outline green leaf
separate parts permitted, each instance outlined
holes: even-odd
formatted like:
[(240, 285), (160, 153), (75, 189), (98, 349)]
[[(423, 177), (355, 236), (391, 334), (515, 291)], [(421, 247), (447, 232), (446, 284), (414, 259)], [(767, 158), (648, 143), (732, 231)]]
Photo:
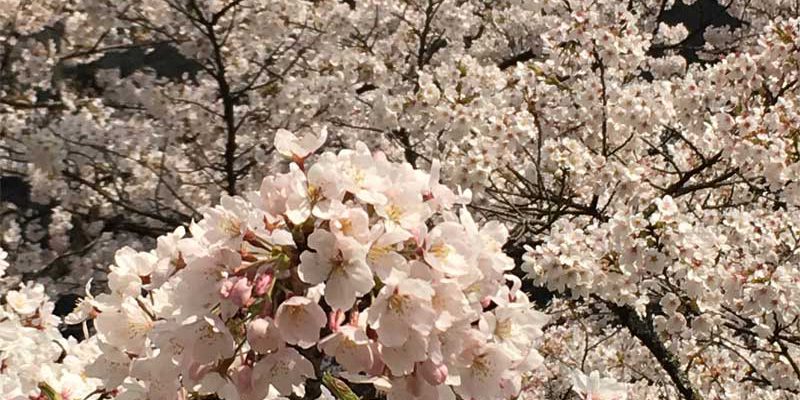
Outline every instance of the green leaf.
[(361, 400), (349, 387), (344, 381), (340, 379), (335, 377), (328, 372), (323, 373), (322, 382), (331, 392), (338, 400)]
[(55, 391), (50, 385), (44, 382), (40, 382), (38, 386), (39, 388), (46, 397), (50, 400), (63, 400), (60, 394)]

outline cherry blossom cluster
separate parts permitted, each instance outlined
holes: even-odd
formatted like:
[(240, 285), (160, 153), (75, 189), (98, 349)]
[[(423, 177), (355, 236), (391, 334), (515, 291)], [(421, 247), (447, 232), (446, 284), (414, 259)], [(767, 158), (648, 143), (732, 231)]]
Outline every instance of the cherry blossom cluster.
[(95, 297), (88, 293), (68, 319), (73, 324), (92, 317), (102, 353), (93, 365), (107, 392), (115, 391), (119, 398), (182, 398), (215, 394), (224, 399), (258, 399), (304, 395), (306, 382), (330, 372), (349, 384), (369, 384), (392, 399), (420, 398), (431, 399), (505, 399), (518, 395), (527, 378), (526, 373), (542, 361), (535, 347), (547, 318), (533, 307), (510, 272), (515, 263), (501, 251), (509, 233), (500, 223), (477, 224), (464, 206), (470, 193), (455, 193), (439, 183), (437, 167), (429, 174), (403, 163), (393, 163), (359, 143), (355, 149), (321, 153), (312, 164), (307, 157), (325, 141), (325, 135), (299, 137), (282, 130), (276, 139), (276, 149), (292, 160), (287, 173), (266, 176), (259, 191), (240, 197), (223, 197), (220, 205), (204, 210), (203, 219), (184, 227), (159, 238), (155, 251), (141, 252), (127, 247), (117, 251), (108, 279), (109, 292)]
[[(798, 19), (768, 24), (749, 54), (730, 54), (702, 71), (702, 77), (689, 75), (673, 78), (664, 94), (672, 104), (657, 111), (644, 104), (631, 103), (641, 114), (653, 113), (651, 120), (634, 134), (618, 136), (619, 126), (607, 125), (585, 135), (548, 140), (543, 146), (541, 162), (527, 179), (535, 184), (537, 178), (579, 182), (561, 189), (571, 197), (551, 200), (572, 210), (571, 217), (551, 221), (539, 245), (527, 245), (523, 268), (535, 282), (576, 301), (575, 307), (608, 316), (602, 324), (622, 324), (656, 354), (662, 349), (676, 356), (674, 363), (688, 368), (665, 368), (675, 385), (675, 394), (687, 398), (722, 396), (726, 398), (792, 398), (798, 390), (798, 336), (797, 281), (798, 242), (797, 193), (799, 165), (796, 130), (797, 77)], [(744, 94), (711, 90), (722, 83), (740, 89)], [(605, 70), (606, 90), (614, 89), (613, 69)], [(613, 114), (628, 112), (613, 106), (600, 111)], [(629, 101), (622, 97), (607, 102)]]
[[(425, 235), (456, 236), (440, 223), (470, 224), (460, 208), (422, 190), (424, 207), (387, 193), (406, 179), (378, 168), (376, 190), (326, 180), (338, 162), (322, 157), (314, 176), (305, 156), (323, 142), (331, 152), (363, 142), (392, 161), (405, 160), (415, 168), (438, 171), (444, 184), (472, 189), (470, 209), (475, 221), (499, 220), (510, 228), (507, 252), (525, 271), (500, 268), (497, 286), (525, 273), (537, 287), (525, 291), (550, 316), (539, 352), (544, 359), (521, 384), (526, 398), (617, 397), (623, 392), (603, 379), (627, 383), (628, 398), (793, 399), (800, 389), (800, 329), (797, 306), (798, 153), (800, 24), (796, 2), (783, 0), (549, 0), (408, 0), (34, 1), (0, 0), (0, 241), (11, 264), (0, 288), (19, 291), (19, 282), (37, 281), (52, 295), (111, 284), (112, 298), (92, 292), (67, 323), (104, 314), (102, 304), (120, 311), (142, 300), (154, 324), (135, 353), (121, 349), (117, 339), (101, 340), (118, 383), (148, 391), (163, 383), (191, 394), (192, 379), (223, 377), (219, 371), (169, 369), (159, 355), (169, 339), (160, 332), (191, 326), (192, 315), (223, 322), (238, 348), (225, 374), (257, 363), (278, 350), (256, 349), (240, 339), (257, 314), (264, 332), (276, 330), (280, 306), (298, 296), (319, 305), (327, 320), (318, 342), (287, 343), (314, 366), (315, 379), (323, 378), (328, 364), (342, 364), (331, 335), (358, 326), (370, 339), (370, 359), (383, 361), (392, 375), (361, 371), (358, 377), (333, 373), (350, 383), (367, 382), (383, 389), (413, 382), (432, 364), (413, 361), (413, 373), (391, 372), (393, 339), (374, 309), (384, 287), (400, 287), (403, 268), (376, 267), (366, 251), (374, 286), (364, 278), (332, 286), (327, 273), (306, 269), (311, 257), (359, 251), (336, 224), (337, 216), (359, 207), (367, 216), (369, 235), (356, 228), (358, 244), (372, 243), (375, 222), (401, 227), (395, 252), (410, 263), (421, 260), (440, 273), (453, 274), (447, 263), (436, 266), (408, 249), (425, 246)], [(287, 225), (265, 230), (290, 233), (255, 240), (242, 230), (242, 247), (228, 243), (243, 265), (271, 257), (297, 275), (262, 278), (266, 269), (236, 271), (234, 256), (213, 253), (225, 236), (201, 222), (191, 226), (192, 240), (173, 227), (250, 213), (262, 209)], [(211, 298), (221, 297), (219, 310), (199, 305), (172, 306), (173, 283), (194, 257), (211, 257), (226, 268)], [(247, 192), (286, 165), (285, 158), (295, 160), (287, 178), (268, 178), (301, 194), (300, 175), (315, 188), (305, 195), (278, 196), (269, 208)], [(446, 386), (456, 388), (463, 360), (441, 364), (435, 345), (445, 340), (435, 326), (427, 335), (424, 325), (411, 327), (406, 341), (426, 337), (426, 357), (448, 369)], [(493, 312), (496, 302), (477, 307), (468, 285), (465, 296), (478, 314)], [(408, 279), (427, 280), (438, 294), (437, 277), (421, 277), (409, 266)], [(154, 386), (149, 383), (150, 365), (166, 370)], [(178, 243), (200, 240), (202, 252), (188, 252)], [(138, 275), (146, 296), (127, 283), (128, 275)], [(351, 300), (329, 287), (353, 289), (359, 301)], [(143, 274), (116, 272), (142, 265)], [(262, 302), (276, 297), (270, 314)], [(408, 225), (424, 219), (426, 231)], [(343, 203), (330, 206), (314, 196)], [(474, 274), (455, 279), (464, 286)], [(107, 337), (110, 321), (99, 322)], [(202, 209), (223, 200), (221, 209)]]
[[(3, 294), (0, 310), (0, 393), (3, 399), (16, 400), (41, 399), (82, 399), (92, 397), (101, 386), (101, 379), (87, 377), (87, 371), (92, 371), (88, 364), (100, 354), (96, 339), (86, 340), (79, 343), (74, 338), (64, 339), (59, 329), (61, 319), (53, 314), (54, 304), (45, 293), (44, 286), (38, 283), (29, 282)], [(4, 260), (6, 253), (0, 249), (0, 278), (4, 268), (8, 266)]]

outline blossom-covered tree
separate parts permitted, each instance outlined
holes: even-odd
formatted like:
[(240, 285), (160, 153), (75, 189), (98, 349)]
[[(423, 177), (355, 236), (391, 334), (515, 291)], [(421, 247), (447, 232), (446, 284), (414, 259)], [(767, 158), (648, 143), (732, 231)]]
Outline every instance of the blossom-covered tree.
[[(157, 397), (155, 393), (258, 397), (315, 393), (321, 381), (340, 399), (344, 384), (369, 397), (376, 390), (393, 398), (547, 398), (792, 399), (800, 392), (800, 318), (797, 263), (800, 192), (798, 85), (800, 11), (794, 1), (700, 0), (360, 0), (280, 1), (246, 0), (46, 1), (0, 0), (0, 213), (3, 280), (9, 339), (38, 326), (56, 339), (44, 291), (87, 293), (67, 323), (91, 319), (87, 342), (58, 342), (81, 359), (73, 365), (41, 346), (41, 355), (0, 352), (0, 360), (42, 360), (75, 373), (92, 363), (107, 375), (74, 391), (101, 396)], [(38, 384), (7, 379), (20, 396), (37, 396)], [(61, 392), (62, 372), (42, 380), (46, 392)], [(481, 349), (464, 353), (447, 346), (448, 335), (466, 349)], [(0, 366), (0, 378), (26, 375)], [(480, 275), (489, 287), (471, 287)], [(474, 197), (462, 210), (467, 191)]]

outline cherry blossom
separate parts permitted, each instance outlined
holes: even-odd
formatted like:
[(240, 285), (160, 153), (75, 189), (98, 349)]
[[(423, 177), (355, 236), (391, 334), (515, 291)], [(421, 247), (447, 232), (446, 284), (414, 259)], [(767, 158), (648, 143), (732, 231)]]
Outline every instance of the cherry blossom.
[(586, 400), (623, 400), (627, 399), (627, 390), (624, 385), (618, 383), (611, 379), (601, 378), (598, 371), (593, 371), (587, 376), (577, 370), (573, 376), (573, 390), (582, 396)]
[[(361, 394), (370, 386), (391, 398), (565, 398), (588, 395), (590, 376), (573, 386), (572, 371), (601, 371), (603, 378), (625, 383), (629, 398), (788, 400), (797, 396), (800, 379), (798, 246), (800, 177), (797, 50), (800, 46), (797, 5), (789, 1), (442, 0), (196, 1), (35, 2), (0, 0), (0, 284), (3, 288), (2, 337), (29, 350), (1, 349), (0, 391), (22, 399), (48, 397), (194, 398), (202, 396), (259, 399), (294, 395), (329, 371)], [(69, 293), (84, 297), (65, 323), (85, 332), (85, 341), (58, 340), (56, 308), (47, 298)], [(301, 299), (310, 318), (282, 321)], [(295, 375), (281, 369), (291, 363), (301, 366)], [(487, 375), (470, 374), (472, 364)]]
[[(168, 398), (199, 394), (249, 399), (303, 396), (307, 382), (317, 379), (318, 371), (338, 371), (343, 383), (369, 382), (392, 398), (423, 395), (429, 398), (453, 398), (454, 393), (477, 398), (504, 399), (520, 393), (522, 376), (542, 361), (534, 346), (548, 318), (530, 308), (526, 297), (510, 291), (516, 278), (501, 275), (510, 261), (502, 252), (505, 231), (490, 221), (480, 229), (464, 208), (456, 220), (452, 202), (432, 202), (429, 175), (406, 164), (390, 162), (378, 153), (370, 155), (379, 169), (365, 169), (363, 173), (380, 174), (391, 181), (373, 196), (357, 197), (362, 188), (347, 185), (343, 195), (333, 190), (333, 200), (322, 191), (309, 199), (308, 208), (316, 210), (299, 219), (294, 218), (290, 192), (295, 183), (281, 175), (266, 178), (259, 192), (242, 197), (226, 197), (219, 206), (205, 208), (205, 218), (191, 224), (188, 237), (182, 227), (158, 239), (154, 251), (144, 252), (124, 248), (118, 252), (108, 282), (108, 293), (93, 295), (88, 291), (68, 320), (75, 323), (93, 320), (100, 353), (87, 372), (109, 385), (102, 388), (123, 398), (144, 396)], [(392, 198), (392, 192), (402, 188), (429, 210), (412, 233), (401, 224), (394, 224), (371, 202), (375, 197)], [(337, 155), (325, 152), (315, 159), (291, 161), (290, 172), (306, 180), (319, 161), (334, 160), (334, 173), (352, 168), (351, 151), (345, 149)], [(11, 306), (17, 303), (22, 313), (33, 313), (38, 302), (24, 291), (9, 294)], [(446, 253), (449, 273), (443, 273), (438, 264), (428, 262), (429, 253)], [(431, 224), (459, 235), (455, 237), (425, 235), (423, 227)], [(437, 186), (436, 192), (448, 198), (445, 187)], [(269, 211), (261, 207), (263, 199), (270, 199)]]

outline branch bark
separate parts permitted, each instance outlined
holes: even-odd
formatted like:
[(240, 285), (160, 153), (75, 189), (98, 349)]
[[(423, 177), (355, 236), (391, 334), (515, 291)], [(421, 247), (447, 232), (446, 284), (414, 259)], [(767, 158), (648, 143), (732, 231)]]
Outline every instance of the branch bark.
[(672, 354), (658, 337), (653, 328), (650, 316), (648, 315), (647, 319), (643, 319), (629, 306), (619, 306), (609, 302), (605, 303), (614, 314), (622, 325), (645, 346), (656, 359), (667, 374), (681, 395), (686, 400), (704, 400), (699, 393), (692, 385), (686, 373), (681, 370), (680, 364), (675, 355)]
[(526, 51), (516, 54), (508, 58), (501, 61), (498, 65), (498, 69), (504, 70), (514, 66), (518, 63), (528, 61), (536, 57), (532, 50), (526, 50)]

